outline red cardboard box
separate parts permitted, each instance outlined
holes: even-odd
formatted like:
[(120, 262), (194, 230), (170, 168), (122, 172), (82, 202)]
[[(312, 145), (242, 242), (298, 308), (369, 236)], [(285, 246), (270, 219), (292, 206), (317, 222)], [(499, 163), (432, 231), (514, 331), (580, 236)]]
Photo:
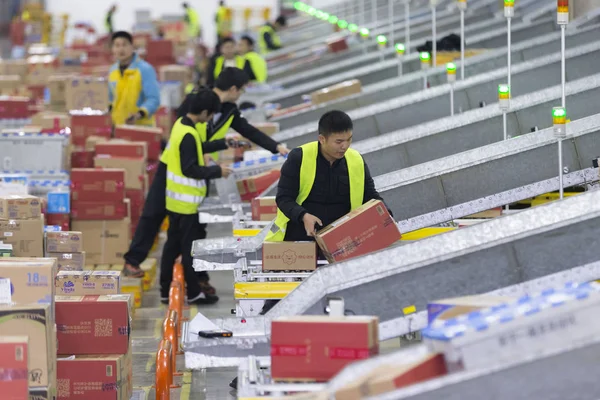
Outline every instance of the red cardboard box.
[(243, 179), (236, 182), (242, 201), (250, 202), (254, 198), (258, 196), (266, 190), (280, 178), (280, 169), (275, 169), (270, 171)]
[(28, 118), (32, 113), (30, 108), (31, 102), (29, 98), (23, 97), (7, 97), (9, 98), (0, 99), (0, 118), (8, 118), (15, 119)]
[(112, 122), (110, 114), (100, 113), (90, 114), (74, 111), (70, 112), (71, 118), (71, 133), (72, 143), (77, 146), (85, 146), (86, 138), (90, 136), (98, 136), (107, 138), (110, 138), (112, 134)]
[(333, 40), (332, 40), (327, 43), (329, 51), (332, 53), (335, 53), (343, 51), (348, 49), (348, 45), (345, 38), (341, 38)]
[(130, 355), (111, 355), (103, 356), (79, 355), (72, 358), (58, 358), (57, 363), (57, 379), (59, 390), (57, 394), (57, 399), (82, 400), (125, 400), (131, 398), (131, 389), (129, 379), (131, 367)]
[(70, 229), (70, 215), (68, 214), (45, 214), (46, 220), (46, 225), (59, 226), (61, 227), (62, 231), (69, 231)]
[(130, 199), (131, 209), (131, 218), (132, 224), (134, 227), (137, 223), (142, 213), (145, 202), (145, 194), (143, 190), (139, 190), (127, 189), (126, 192), (126, 198)]
[(112, 140), (110, 141), (96, 144), (95, 149), (97, 155), (108, 155), (113, 157), (136, 158), (140, 158), (147, 159), (147, 142), (140, 142), (120, 141)]
[(29, 340), (27, 336), (0, 336), (0, 391), (2, 394), (2, 399), (9, 400), (28, 400), (29, 396), (29, 390), (28, 386), (29, 382), (28, 363), (28, 344)]
[(75, 201), (71, 207), (71, 216), (73, 220), (85, 220), (89, 221), (96, 220), (121, 220), (128, 217), (128, 205), (125, 201), (113, 202), (93, 202)]
[(146, 58), (151, 59), (155, 58), (159, 59), (173, 56), (174, 52), (173, 42), (169, 40), (149, 40), (146, 50)]
[(371, 357), (379, 353), (378, 328), (378, 318), (367, 316), (352, 316), (342, 317), (320, 316), (291, 316), (278, 318), (272, 322), (271, 333), (271, 374), (274, 380), (301, 380), (328, 381), (348, 364), (354, 361)]
[(56, 316), (58, 347), (58, 354), (65, 355), (108, 354), (127, 354), (130, 342), (129, 331), (130, 333), (128, 295), (104, 295), (102, 296), (56, 296)]
[(71, 174), (71, 194), (73, 202), (80, 201), (123, 201), (125, 198), (125, 171), (122, 169), (72, 169)]
[(371, 200), (318, 232), (317, 231), (316, 240), (324, 255), (330, 263), (337, 262), (363, 255), (386, 248), (400, 239), (401, 235), (395, 222), (388, 212), (384, 203), (379, 200)]
[(94, 151), (82, 150), (76, 150), (71, 152), (71, 168), (94, 168), (94, 158), (95, 154)]
[(125, 139), (134, 142), (147, 142), (147, 159), (150, 161), (158, 161), (161, 151), (162, 128), (128, 125), (120, 125), (115, 127), (114, 137), (120, 139)]
[(251, 203), (252, 217), (252, 221), (271, 221), (275, 219), (277, 214), (276, 196), (266, 196), (252, 199)]

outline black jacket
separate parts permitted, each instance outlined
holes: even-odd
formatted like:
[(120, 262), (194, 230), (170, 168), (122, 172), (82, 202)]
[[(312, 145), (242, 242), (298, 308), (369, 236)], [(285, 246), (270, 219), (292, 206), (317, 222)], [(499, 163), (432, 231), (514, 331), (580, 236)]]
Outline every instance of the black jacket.
[[(220, 178), (222, 173), (220, 166), (203, 166), (199, 165), (198, 152), (196, 141), (192, 135), (187, 133), (181, 141), (179, 150), (180, 154), (181, 170), (184, 176), (194, 179), (200, 180), (202, 179), (207, 180)], [(183, 116), (182, 123), (195, 129), (193, 121), (186, 117)]]
[[(297, 205), (296, 200), (299, 192), (300, 170), (302, 159), (302, 148), (296, 148), (291, 151), (282, 167), (276, 199), (278, 208), (291, 220), (287, 224), (285, 241), (306, 241), (315, 239), (307, 236), (302, 219), (306, 212), (314, 215), (322, 221), (324, 227), (345, 215), (350, 211), (350, 187), (347, 164), (345, 159), (338, 160), (331, 164), (319, 153), (317, 160), (317, 169), (314, 183), (311, 192), (302, 205)], [(382, 199), (375, 187), (367, 165), (365, 163), (365, 186), (363, 203), (373, 199)]]

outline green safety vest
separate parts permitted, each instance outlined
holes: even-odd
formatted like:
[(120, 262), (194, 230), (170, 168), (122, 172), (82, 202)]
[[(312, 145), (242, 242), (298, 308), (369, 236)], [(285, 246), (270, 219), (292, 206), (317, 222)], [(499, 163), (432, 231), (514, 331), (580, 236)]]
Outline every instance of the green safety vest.
[[(206, 124), (197, 123), (196, 127), (200, 135), (200, 138), (203, 144), (208, 141), (210, 142), (218, 140), (224, 139), (232, 124), (234, 117), (233, 115), (229, 116), (230, 117), (224, 116), (227, 118), (223, 124), (215, 126), (216, 131), (210, 139), (207, 139), (207, 133)], [(219, 158), (219, 152), (215, 152), (210, 154), (210, 155), (216, 162)], [(203, 127), (198, 125), (205, 125)]]
[(200, 32), (200, 24), (199, 20), (198, 15), (195, 11), (188, 7), (186, 10), (188, 29), (188, 35), (192, 38), (194, 38), (198, 36)]
[(266, 81), (268, 74), (268, 69), (267, 64), (263, 57), (258, 54), (259, 53), (253, 52), (248, 52), (244, 57), (246, 62), (248, 62), (253, 72), (257, 82), (262, 83)]
[[(222, 71), (224, 66), (225, 60), (223, 56), (219, 56), (215, 61), (214, 76), (215, 79), (217, 79)], [(245, 59), (239, 56), (235, 56), (235, 61), (236, 67), (243, 70), (245, 62)]]
[(273, 43), (277, 46), (281, 46), (281, 41), (278, 35), (274, 29), (271, 25), (266, 24), (261, 27), (259, 33), (259, 46), (261, 53), (266, 54), (272, 51), (268, 47), (266, 42), (264, 38), (265, 33), (269, 33), (272, 39)]
[[(364, 188), (365, 176), (364, 161), (359, 152), (353, 149), (348, 149), (345, 155), (348, 171), (350, 186), (350, 195), (351, 211), (363, 205), (364, 195)], [(299, 192), (295, 202), (300, 205), (308, 198), (313, 186), (316, 174), (317, 164), (317, 160), (319, 149), (318, 142), (313, 142), (300, 146), (303, 152), (300, 173)], [(279, 242), (284, 241), (287, 225), (290, 219), (278, 209), (276, 218), (270, 232), (266, 236), (265, 241), (270, 242)]]
[[(197, 148), (199, 165), (204, 166), (204, 160), (202, 148), (201, 134), (198, 131), (198, 124), (195, 129), (183, 124), (181, 118), (177, 120), (172, 129), (170, 138), (167, 147), (161, 157), (161, 161), (167, 165), (166, 196), (166, 210), (176, 213), (187, 215), (196, 214), (207, 193), (207, 188), (205, 180), (198, 180), (184, 176), (181, 170), (180, 145), (185, 135), (190, 134), (195, 138)], [(204, 134), (206, 137), (206, 124), (204, 124)]]
[(184, 93), (187, 95), (193, 92), (195, 88), (195, 85), (193, 83), (189, 83), (185, 86)]

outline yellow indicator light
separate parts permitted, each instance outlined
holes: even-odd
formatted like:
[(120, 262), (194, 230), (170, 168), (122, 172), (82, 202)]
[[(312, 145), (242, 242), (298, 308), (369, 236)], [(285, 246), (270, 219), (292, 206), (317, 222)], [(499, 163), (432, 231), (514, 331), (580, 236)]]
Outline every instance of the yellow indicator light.
[(514, 0), (504, 0), (504, 7), (514, 7)]
[(569, 4), (568, 0), (558, 0), (557, 3), (557, 9), (558, 13), (568, 13), (569, 11)]
[(498, 91), (499, 99), (509, 99), (510, 97), (510, 89), (508, 85), (499, 85), (498, 87)]
[(453, 63), (447, 63), (446, 66), (447, 72), (450, 74), (455, 74), (456, 72), (456, 65)]

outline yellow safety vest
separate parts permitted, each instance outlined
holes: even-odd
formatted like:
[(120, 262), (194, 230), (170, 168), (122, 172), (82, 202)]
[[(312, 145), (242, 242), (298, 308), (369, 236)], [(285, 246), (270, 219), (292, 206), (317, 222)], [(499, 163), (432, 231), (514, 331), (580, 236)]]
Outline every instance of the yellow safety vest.
[[(207, 193), (207, 189), (205, 180), (198, 180), (184, 176), (181, 170), (180, 150), (180, 145), (183, 139), (187, 134), (191, 134), (195, 139), (197, 148), (199, 165), (204, 166), (204, 160), (202, 148), (202, 144), (198, 130), (198, 125), (195, 129), (182, 123), (181, 118), (177, 120), (172, 129), (170, 139), (166, 149), (161, 157), (161, 161), (167, 165), (166, 196), (166, 209), (171, 212), (187, 215), (196, 214)], [(204, 124), (204, 132), (206, 129), (206, 124)]]
[(192, 93), (195, 88), (195, 85), (193, 83), (189, 83), (185, 86), (184, 93), (187, 95), (191, 93)]
[(268, 68), (265, 59), (255, 52), (249, 52), (244, 55), (245, 61), (249, 63), (250, 67), (252, 70), (256, 79), (256, 82), (262, 83), (266, 81), (268, 76)]
[[(206, 124), (202, 124), (200, 123), (196, 125), (196, 127), (200, 135), (200, 138), (203, 144), (208, 141), (210, 142), (222, 139), (224, 139), (232, 124), (234, 117), (232, 114), (225, 122), (213, 135), (210, 139), (207, 139), (207, 133)], [(209, 155), (216, 161), (219, 159), (219, 152), (214, 152)], [(203, 127), (198, 125), (205, 125)]]
[[(224, 66), (225, 60), (223, 56), (219, 56), (216, 60), (215, 63), (214, 74), (214, 78), (217, 79), (222, 71)], [(245, 59), (239, 56), (235, 56), (235, 63), (237, 68), (242, 69), (244, 68), (245, 60)]]
[[(364, 195), (364, 188), (365, 176), (364, 161), (359, 152), (353, 149), (348, 149), (345, 155), (348, 171), (350, 186), (350, 195), (351, 211), (363, 205)], [(317, 166), (317, 160), (319, 149), (318, 142), (312, 142), (301, 146), (303, 152), (300, 170), (300, 177), (299, 192), (295, 202), (300, 205), (307, 199), (313, 187)], [(290, 219), (278, 209), (276, 218), (270, 232), (266, 236), (265, 241), (270, 242), (279, 242), (284, 241), (287, 225)]]
[(273, 44), (277, 46), (281, 46), (281, 42), (279, 37), (275, 30), (274, 30), (272, 26), (267, 24), (268, 25), (264, 25), (260, 28), (259, 35), (259, 46), (260, 50), (263, 54), (267, 54), (271, 51), (268, 47), (266, 42), (264, 38), (265, 33), (269, 33), (272, 39)]
[(221, 6), (220, 6), (217, 11), (217, 32), (218, 34), (227, 33), (227, 31), (229, 27), (228, 15), (228, 11), (227, 7)]
[(186, 10), (186, 13), (188, 21), (187, 20), (188, 24), (187, 28), (188, 30), (188, 35), (192, 38), (194, 38), (198, 36), (200, 32), (200, 24), (199, 20), (198, 15), (195, 10), (192, 9), (188, 7)]

